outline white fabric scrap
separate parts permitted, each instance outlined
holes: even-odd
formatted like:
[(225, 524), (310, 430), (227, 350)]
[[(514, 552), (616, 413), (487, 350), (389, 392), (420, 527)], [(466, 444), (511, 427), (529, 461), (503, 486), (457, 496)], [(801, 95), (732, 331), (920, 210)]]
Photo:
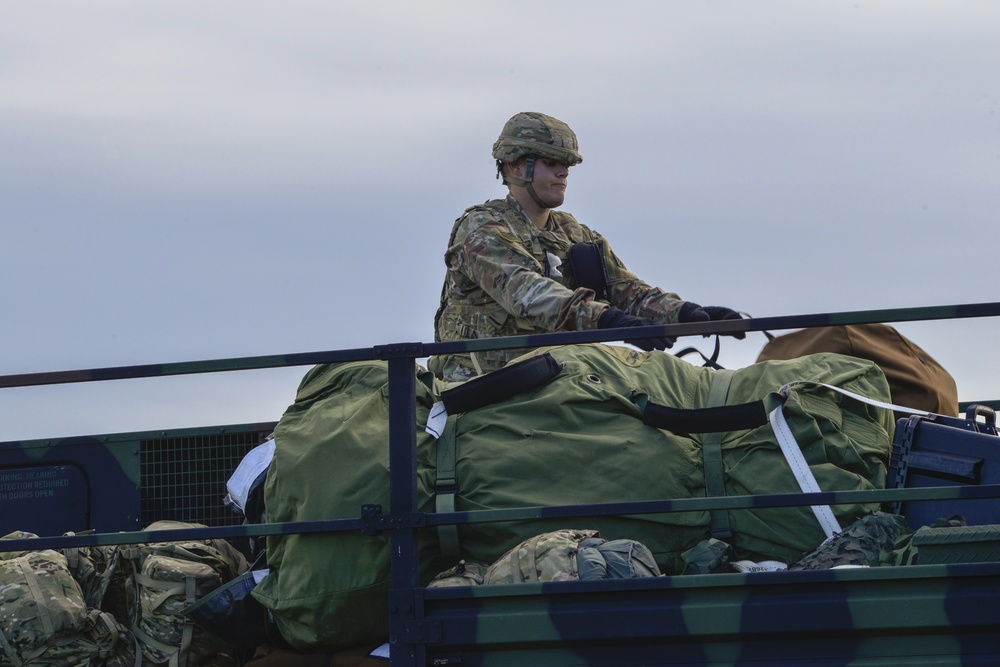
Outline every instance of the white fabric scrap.
[(425, 431), (436, 439), (440, 437), (444, 430), (448, 417), (448, 413), (442, 401), (437, 401), (432, 407), (429, 413)]
[(548, 277), (553, 278), (559, 278), (563, 275), (559, 269), (561, 268), (562, 260), (557, 256), (550, 252), (546, 252), (547, 263), (548, 267)]
[(245, 510), (247, 499), (252, 485), (259, 475), (267, 469), (274, 455), (276, 445), (274, 439), (270, 438), (247, 453), (241, 461), (227, 483), (227, 491), (231, 499), (238, 507), (241, 512)]
[(768, 572), (772, 572), (786, 570), (788, 565), (782, 562), (769, 560), (757, 562), (746, 560), (732, 562), (731, 565), (735, 571), (743, 573)]

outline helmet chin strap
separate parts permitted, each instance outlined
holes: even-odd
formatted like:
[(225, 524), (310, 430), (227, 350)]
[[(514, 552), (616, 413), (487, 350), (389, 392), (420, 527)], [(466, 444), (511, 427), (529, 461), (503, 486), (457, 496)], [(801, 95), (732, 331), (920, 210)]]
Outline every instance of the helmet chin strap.
[(542, 200), (537, 194), (533, 187), (533, 174), (536, 157), (535, 155), (527, 155), (525, 165), (525, 171), (524, 186), (529, 195), (535, 203), (543, 209), (551, 209), (550, 205)]
[(524, 178), (520, 178), (507, 174), (500, 161), (497, 161), (497, 177), (502, 179), (503, 183), (509, 185), (511, 184), (524, 187), (529, 195), (536, 204), (543, 209), (551, 209), (551, 205), (542, 200), (534, 189), (532, 183), (535, 163), (537, 155), (527, 155), (525, 158), (525, 169)]

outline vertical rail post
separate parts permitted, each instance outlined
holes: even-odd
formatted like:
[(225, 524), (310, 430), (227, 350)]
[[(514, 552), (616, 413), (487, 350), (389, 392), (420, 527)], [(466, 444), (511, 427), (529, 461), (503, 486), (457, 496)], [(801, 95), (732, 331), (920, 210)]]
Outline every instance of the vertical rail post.
[[(406, 356), (391, 356), (388, 360), (389, 400), (390, 514), (394, 516), (411, 516), (417, 512), (416, 461), (416, 385), (415, 358)], [(406, 641), (408, 625), (416, 620), (418, 611), (414, 591), (419, 586), (419, 567), (417, 545), (417, 527), (402, 527), (390, 531), (391, 557), (391, 587), (389, 603), (390, 661), (392, 667), (423, 667), (425, 654), (423, 648)]]

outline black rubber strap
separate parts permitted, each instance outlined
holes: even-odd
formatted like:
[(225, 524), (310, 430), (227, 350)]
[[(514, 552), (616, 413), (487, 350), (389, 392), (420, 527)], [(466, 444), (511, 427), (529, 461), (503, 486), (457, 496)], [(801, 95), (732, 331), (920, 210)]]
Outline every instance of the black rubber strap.
[(644, 424), (679, 434), (726, 432), (753, 429), (768, 423), (764, 402), (759, 400), (754, 402), (724, 406), (695, 409), (680, 409), (649, 402), (645, 407), (643, 415)]
[(442, 392), (441, 399), (449, 415), (466, 412), (504, 400), (520, 392), (543, 385), (559, 374), (561, 367), (550, 354), (546, 353), (502, 368), (472, 379), (456, 387)]

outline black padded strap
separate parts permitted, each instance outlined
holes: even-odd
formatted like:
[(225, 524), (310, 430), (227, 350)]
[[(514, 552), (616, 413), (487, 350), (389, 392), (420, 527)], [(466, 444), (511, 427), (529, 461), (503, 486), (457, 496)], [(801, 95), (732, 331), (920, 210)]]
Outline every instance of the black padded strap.
[(754, 402), (724, 406), (695, 409), (680, 409), (649, 402), (645, 407), (643, 415), (644, 424), (679, 434), (726, 432), (757, 428), (768, 423), (764, 402), (759, 400)]
[(597, 300), (608, 301), (607, 281), (605, 267), (601, 250), (595, 242), (579, 242), (572, 245), (569, 250), (569, 259), (576, 282), (578, 286), (591, 289), (595, 292)]
[(449, 415), (466, 412), (504, 400), (518, 393), (543, 385), (559, 374), (561, 367), (550, 354), (545, 354), (530, 358), (474, 378), (460, 385), (442, 392), (441, 399)]

